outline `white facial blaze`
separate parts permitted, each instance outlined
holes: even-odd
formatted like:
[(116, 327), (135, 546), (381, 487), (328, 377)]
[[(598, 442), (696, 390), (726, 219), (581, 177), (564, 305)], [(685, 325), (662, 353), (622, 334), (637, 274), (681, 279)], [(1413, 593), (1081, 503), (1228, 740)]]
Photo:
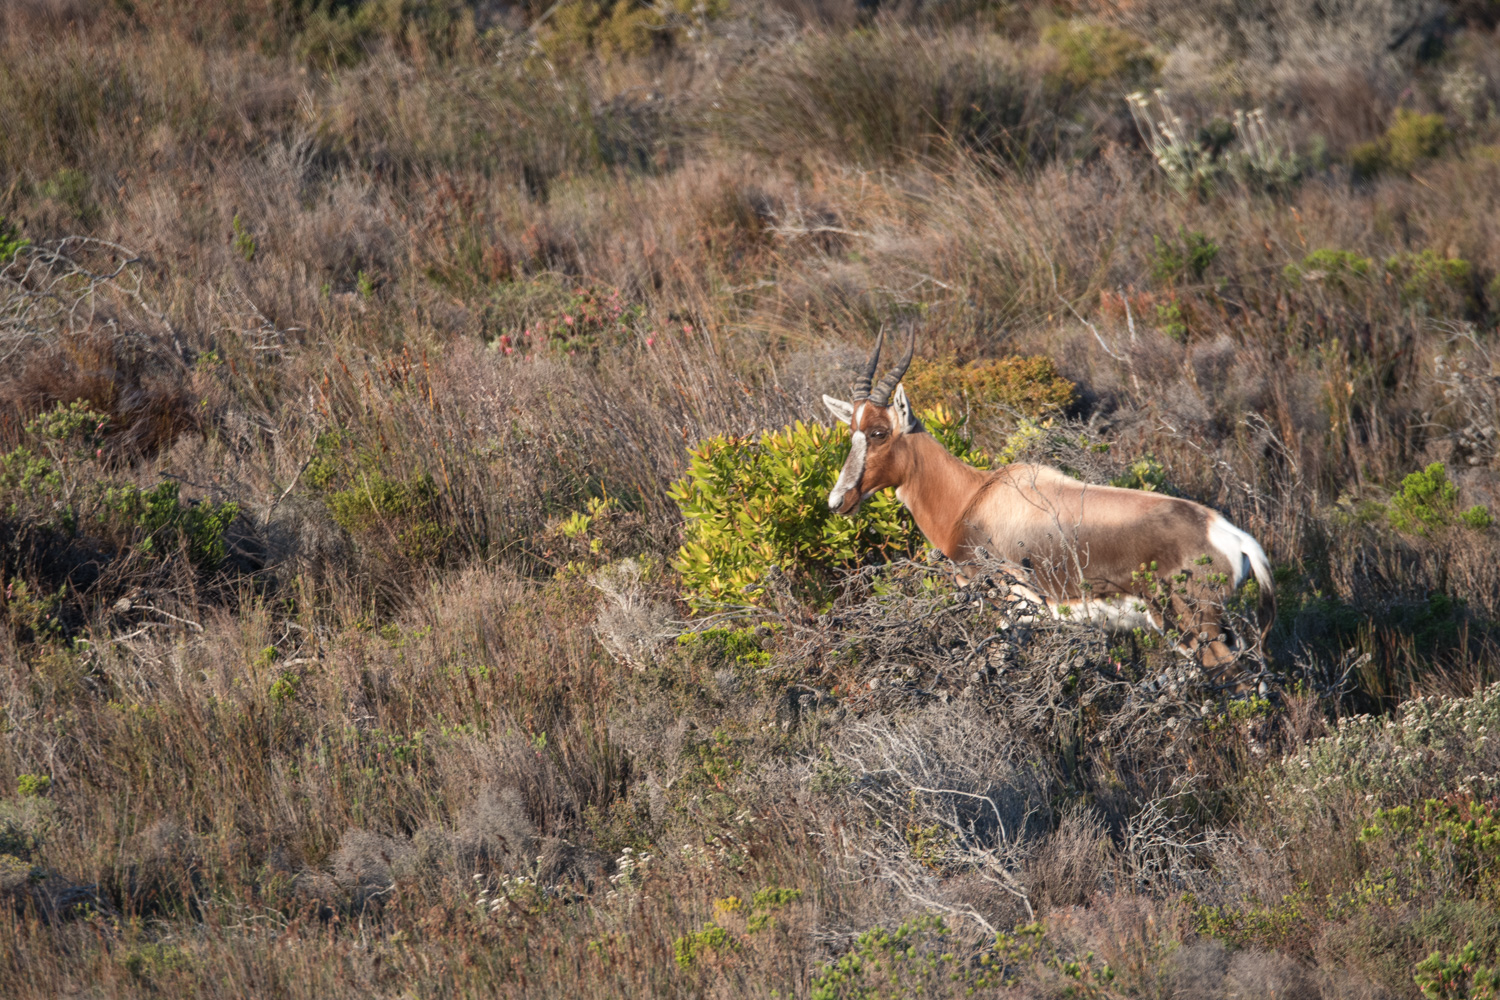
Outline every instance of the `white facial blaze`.
[(851, 490), (856, 489), (863, 474), (866, 458), (866, 435), (859, 430), (852, 433), (851, 449), (840, 475), (828, 498), (830, 509), (837, 510), (842, 506), (846, 494)]

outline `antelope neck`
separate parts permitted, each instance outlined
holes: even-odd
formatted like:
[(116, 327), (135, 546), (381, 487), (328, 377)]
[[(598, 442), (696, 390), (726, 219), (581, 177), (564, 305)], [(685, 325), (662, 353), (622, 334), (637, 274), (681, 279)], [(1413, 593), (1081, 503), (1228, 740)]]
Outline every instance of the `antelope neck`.
[(917, 432), (905, 437), (906, 451), (903, 474), (897, 488), (898, 497), (910, 511), (919, 528), (928, 540), (950, 558), (957, 559), (965, 534), (964, 515), (987, 479), (987, 475), (956, 458), (934, 438), (925, 432)]

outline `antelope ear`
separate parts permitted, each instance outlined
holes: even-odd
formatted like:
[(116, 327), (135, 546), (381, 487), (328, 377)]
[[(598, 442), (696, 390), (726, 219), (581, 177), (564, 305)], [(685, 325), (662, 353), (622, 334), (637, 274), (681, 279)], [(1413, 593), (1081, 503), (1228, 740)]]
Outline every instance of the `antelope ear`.
[(896, 411), (896, 419), (895, 423), (902, 433), (912, 433), (922, 430), (922, 424), (914, 415), (903, 385), (898, 385), (892, 397), (891, 407)]
[(852, 402), (837, 399), (825, 394), (822, 399), (830, 414), (838, 421), (845, 424), (851, 423), (854, 410)]

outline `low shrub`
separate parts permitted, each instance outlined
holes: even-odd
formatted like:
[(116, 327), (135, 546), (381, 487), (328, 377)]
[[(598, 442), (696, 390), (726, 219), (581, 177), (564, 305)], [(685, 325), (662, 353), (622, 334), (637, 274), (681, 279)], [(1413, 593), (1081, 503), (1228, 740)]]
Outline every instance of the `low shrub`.
[(19, 252), (30, 245), (30, 241), (23, 236), (15, 225), (3, 216), (0, 216), (0, 267), (12, 261)]
[(472, 11), (456, 0), (348, 0), (316, 4), (294, 1), (285, 5), (299, 28), (292, 46), (297, 56), (307, 63), (326, 69), (353, 66), (382, 46), (393, 46), (415, 56), (437, 55), (443, 57), (473, 51), (477, 36)]
[(82, 482), (74, 477), (84, 475), (62, 462), (35, 454), (23, 447), (0, 457), (0, 516), (10, 520), (9, 533), (12, 547), (50, 535), (65, 542), (87, 537), (120, 555), (128, 553), (160, 561), (181, 550), (196, 568), (209, 571), (221, 565), (228, 556), (227, 530), (239, 512), (238, 503), (182, 500), (177, 483), (166, 481), (148, 489), (103, 478)]
[(904, 379), (908, 392), (923, 406), (945, 405), (957, 409), (999, 407), (1014, 410), (1029, 418), (1039, 419), (1068, 409), (1076, 399), (1076, 386), (1059, 373), (1052, 358), (1045, 356), (1018, 356), (958, 363), (953, 357), (914, 360)]
[(179, 548), (184, 549), (193, 565), (210, 570), (223, 563), (229, 552), (225, 533), (239, 512), (238, 503), (186, 502), (182, 500), (176, 483), (164, 482), (148, 490), (126, 486), (105, 489), (98, 519), (118, 521), (134, 537), (133, 547), (136, 552), (162, 557)]
[(1058, 62), (1045, 75), (1050, 87), (1083, 90), (1108, 84), (1117, 91), (1142, 86), (1159, 71), (1161, 60), (1144, 41), (1131, 33), (1107, 24), (1085, 24), (1070, 20), (1061, 20), (1050, 25), (1042, 32), (1042, 41), (1057, 52)]
[(397, 552), (415, 562), (428, 562), (440, 558), (452, 533), (438, 518), (439, 494), (435, 481), (426, 473), (407, 479), (392, 479), (378, 471), (360, 475), (347, 488), (331, 493), (326, 500), (335, 522), (357, 540), (375, 537), (394, 539)]
[(1431, 894), (1446, 896), (1450, 894), (1500, 903), (1500, 818), (1492, 801), (1477, 800), (1471, 795), (1459, 794), (1443, 799), (1427, 798), (1416, 808), (1405, 804), (1377, 810), (1358, 838), (1374, 856), (1371, 872), (1356, 889), (1354, 894), (1392, 896), (1392, 903)]
[(1170, 287), (1184, 281), (1201, 282), (1208, 268), (1218, 256), (1221, 248), (1204, 233), (1179, 229), (1178, 238), (1165, 240), (1158, 235), (1153, 235), (1153, 252), (1151, 256), (1151, 272), (1157, 281)]
[(728, 931), (717, 925), (711, 924), (702, 929), (681, 936), (674, 941), (674, 958), (678, 966), (685, 970), (690, 969), (706, 952), (727, 950), (733, 947), (734, 943)]
[(1389, 257), (1386, 262), (1386, 270), (1399, 284), (1403, 304), (1418, 306), (1429, 313), (1447, 311), (1462, 313), (1472, 311), (1474, 304), (1470, 293), (1473, 271), (1471, 263), (1461, 258), (1443, 257), (1430, 248), (1417, 253), (1403, 252)]
[(595, 356), (602, 350), (613, 350), (633, 341), (645, 310), (625, 298), (617, 287), (593, 285), (569, 287), (547, 276), (525, 281), (503, 282), (496, 286), (483, 312), (484, 337), (492, 346), (506, 355), (551, 350), (562, 354)]
[(1342, 718), (1332, 734), (1316, 739), (1270, 768), (1268, 802), (1283, 810), (1288, 823), (1322, 805), (1345, 809), (1350, 801), (1367, 801), (1370, 815), (1384, 804), (1400, 805), (1418, 797), (1441, 794), (1464, 776), (1489, 769), (1496, 757), (1492, 736), (1500, 725), (1500, 684), (1494, 684), (1468, 697), (1448, 699), (1417, 697), (1406, 702), (1388, 719), (1364, 715)]
[(1458, 510), (1458, 489), (1449, 479), (1443, 463), (1432, 463), (1425, 469), (1408, 474), (1386, 508), (1390, 525), (1398, 531), (1425, 536), (1456, 525), (1462, 525), (1475, 530), (1484, 530), (1492, 524), (1492, 517), (1486, 505), (1475, 505), (1465, 510)]
[(17, 793), (21, 798), (42, 796), (47, 794), (51, 786), (51, 777), (46, 775), (23, 773), (17, 777)]
[(1136, 460), (1121, 475), (1111, 479), (1110, 485), (1123, 488), (1135, 489), (1150, 492), (1171, 492), (1167, 480), (1167, 474), (1164, 465), (1153, 456), (1147, 455)]
[(1457, 952), (1446, 955), (1436, 951), (1418, 965), (1413, 978), (1423, 996), (1432, 1000), (1495, 1000), (1500, 997), (1500, 955), (1483, 956), (1472, 941)]
[[(691, 451), (689, 473), (668, 491), (685, 518), (684, 541), (674, 562), (690, 600), (701, 607), (721, 602), (764, 602), (770, 598), (770, 577), (780, 574), (800, 599), (823, 604), (832, 598), (840, 570), (915, 554), (923, 540), (919, 530), (891, 491), (870, 498), (852, 518), (830, 512), (826, 497), (848, 453), (848, 430), (799, 423), (753, 438), (721, 436), (705, 441)], [(962, 460), (986, 468), (991, 460), (964, 435), (964, 420), (941, 406), (922, 415), (929, 431)]]
[(1217, 117), (1199, 128), (1174, 111), (1164, 90), (1154, 91), (1155, 106), (1142, 90), (1127, 95), (1126, 101), (1137, 130), (1168, 182), (1180, 193), (1206, 196), (1215, 192), (1226, 179), (1232, 179), (1252, 190), (1275, 192), (1288, 190), (1306, 175), (1310, 161), (1297, 153), (1280, 128), (1274, 128), (1263, 109), (1235, 110), (1232, 121)]
[[(906, 921), (893, 930), (874, 928), (860, 934), (846, 954), (826, 965), (812, 977), (810, 996), (815, 1000), (845, 1000), (849, 998), (913, 996), (935, 991), (939, 996), (955, 975), (961, 975), (954, 953), (948, 949), (951, 930), (943, 919), (935, 916), (922, 916)], [(972, 980), (968, 988), (984, 988), (997, 983), (999, 970), (986, 967), (963, 977)]]
[(1319, 249), (1307, 255), (1301, 262), (1287, 265), (1283, 270), (1283, 276), (1292, 287), (1301, 287), (1305, 284), (1318, 284), (1349, 294), (1371, 275), (1374, 263), (1372, 259), (1351, 251), (1335, 249)]
[(1388, 169), (1409, 172), (1423, 162), (1440, 156), (1450, 140), (1450, 133), (1440, 114), (1424, 114), (1408, 109), (1398, 109), (1394, 121), (1383, 136), (1376, 140), (1354, 146), (1349, 153), (1356, 175), (1368, 178)]
[(648, 3), (641, 0), (582, 0), (558, 6), (537, 35), (540, 49), (550, 60), (560, 63), (576, 62), (593, 53), (605, 59), (613, 57), (637, 57), (673, 47), (693, 28), (698, 20), (722, 17), (728, 10), (727, 0), (670, 0), (664, 3)]
[(1398, 109), (1393, 123), (1386, 133), (1387, 154), (1390, 165), (1397, 170), (1410, 170), (1422, 161), (1440, 156), (1451, 137), (1441, 114), (1423, 114), (1407, 109)]

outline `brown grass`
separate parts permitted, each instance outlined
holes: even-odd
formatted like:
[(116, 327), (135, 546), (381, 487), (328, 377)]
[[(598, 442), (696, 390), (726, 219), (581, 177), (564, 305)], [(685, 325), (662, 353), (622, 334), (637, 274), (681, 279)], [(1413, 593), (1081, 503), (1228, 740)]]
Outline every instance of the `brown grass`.
[[(1493, 894), (1418, 886), (1397, 904), (1348, 902), (1377, 856), (1357, 838), (1377, 807), (1494, 792), (1441, 766), (1412, 781), (1393, 759), (1371, 789), (1274, 807), (1282, 761), (1352, 711), (1387, 711), (1418, 693), (1462, 698), (1496, 679), (1500, 586), (1492, 528), (1396, 532), (1382, 510), (1408, 472), (1444, 461), (1464, 506), (1500, 502), (1494, 331), (1500, 305), (1495, 61), (1484, 13), (1436, 2), (1407, 36), (1400, 3), (1363, 0), (1335, 23), (1294, 4), (928, 5), (678, 5), (649, 46), (591, 7), (533, 25), (548, 5), (236, 3), (210, 22), (196, 5), (156, 0), (121, 8), (30, 0), (0, 10), (0, 219), (33, 243), (0, 264), (0, 452), (52, 455), (62, 478), (46, 489), (0, 475), (0, 991), (4, 996), (552, 996), (811, 996), (831, 964), (922, 914), (942, 916), (947, 936), (911, 924), (913, 955), (954, 953), (953, 996), (978, 983), (995, 935), (1041, 920), (1035, 950), (1006, 959), (1025, 996), (1415, 996), (1414, 963), (1473, 941), (1495, 959)], [(1267, 640), (1266, 701), (1215, 686), (1145, 637), (1039, 623), (979, 649), (1001, 620), (993, 604), (956, 603), (943, 574), (915, 563), (859, 576), (834, 606), (692, 618), (669, 569), (681, 518), (666, 492), (696, 441), (817, 418), (882, 325), (914, 319), (932, 395), (967, 408), (978, 445), (998, 451), (1035, 395), (1052, 421), (1028, 454), (1101, 482), (1158, 461), (1166, 488), (1213, 505), (1261, 539), (1276, 565), (1282, 618)], [(1265, 107), (1274, 132), (1306, 168), (1274, 191), (1224, 174), (1184, 195), (1172, 186), (1131, 124), (1120, 92), (1160, 84), (1203, 142), (1225, 142), (1233, 110)], [(146, 527), (109, 520), (108, 491), (166, 481), (186, 503), (237, 503), (222, 562), (145, 547)], [(1409, 172), (1354, 178), (1350, 150), (1385, 135), (1398, 108), (1442, 114), (1453, 141)], [(109, 418), (101, 439), (48, 439), (28, 423), (77, 399)], [(1024, 371), (1048, 381), (998, 392), (974, 372)], [(608, 497), (588, 533), (564, 530), (567, 516)], [(746, 627), (754, 656), (707, 629)]]

